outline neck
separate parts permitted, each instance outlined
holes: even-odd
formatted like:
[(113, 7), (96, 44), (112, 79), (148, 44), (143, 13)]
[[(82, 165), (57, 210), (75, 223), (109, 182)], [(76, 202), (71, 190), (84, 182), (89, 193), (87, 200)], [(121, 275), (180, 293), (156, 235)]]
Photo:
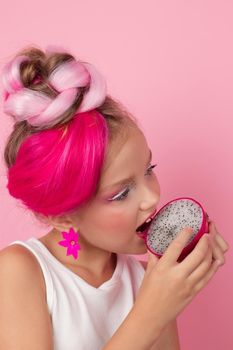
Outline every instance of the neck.
[(86, 271), (92, 274), (97, 277), (102, 278), (100, 277), (108, 274), (114, 270), (116, 266), (117, 260), (116, 254), (111, 252), (106, 251), (92, 245), (90, 245), (79, 233), (79, 242), (81, 249), (77, 251), (78, 255), (77, 261), (72, 255), (66, 256), (67, 248), (59, 245), (58, 243), (62, 238), (61, 232), (53, 228), (45, 237), (44, 241), (50, 251), (61, 263), (74, 269)]

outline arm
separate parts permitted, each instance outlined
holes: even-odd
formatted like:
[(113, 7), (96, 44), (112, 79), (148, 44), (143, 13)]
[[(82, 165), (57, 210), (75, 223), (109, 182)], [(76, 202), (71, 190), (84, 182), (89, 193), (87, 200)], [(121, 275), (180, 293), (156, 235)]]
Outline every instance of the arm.
[(140, 311), (133, 307), (123, 322), (113, 335), (109, 341), (105, 345), (101, 350), (117, 350), (121, 349), (128, 350), (156, 350), (152, 348), (152, 347), (156, 340), (159, 339), (162, 330), (155, 325), (150, 326), (141, 318)]
[(180, 346), (178, 332), (176, 320), (175, 320), (170, 323), (167, 326), (162, 332), (160, 336), (153, 346), (152, 346), (150, 350), (180, 350)]
[(30, 350), (53, 350), (53, 339), (51, 322), (47, 306), (39, 268), (31, 253), (21, 246), (10, 246), (0, 252), (0, 343), (0, 350), (15, 350), (19, 349)]
[[(155, 324), (148, 323), (148, 318), (142, 315), (140, 308), (135, 304), (123, 322), (120, 326), (116, 331), (108, 342), (101, 350), (118, 350), (124, 347), (124, 350), (180, 350), (179, 343), (176, 320), (169, 323), (166, 327), (160, 328), (159, 321), (157, 325)], [(145, 268), (148, 262), (141, 262)]]
[[(175, 320), (171, 322), (163, 329), (158, 339), (151, 348), (150, 350), (180, 350), (180, 345), (179, 340), (178, 329), (176, 320)], [(140, 261), (140, 262), (144, 268), (145, 270), (147, 266), (147, 261)]]

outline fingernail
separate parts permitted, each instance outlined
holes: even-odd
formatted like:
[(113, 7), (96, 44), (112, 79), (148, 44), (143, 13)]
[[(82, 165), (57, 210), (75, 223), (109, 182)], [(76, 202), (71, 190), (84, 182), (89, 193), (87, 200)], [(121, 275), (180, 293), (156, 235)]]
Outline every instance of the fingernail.
[(192, 233), (193, 231), (194, 230), (190, 227), (187, 227), (186, 230), (188, 233)]

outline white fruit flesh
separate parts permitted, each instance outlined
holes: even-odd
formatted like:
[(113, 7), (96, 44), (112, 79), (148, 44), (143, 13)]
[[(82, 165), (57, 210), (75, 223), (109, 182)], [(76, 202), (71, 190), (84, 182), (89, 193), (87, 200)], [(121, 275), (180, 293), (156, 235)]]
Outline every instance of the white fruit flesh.
[(203, 221), (203, 212), (200, 206), (196, 203), (188, 199), (182, 199), (173, 202), (164, 207), (155, 217), (152, 221), (149, 230), (148, 229), (147, 242), (148, 246), (155, 252), (162, 255), (170, 244), (185, 226), (190, 226), (193, 228), (193, 233), (186, 245), (187, 246), (193, 239), (199, 231)]

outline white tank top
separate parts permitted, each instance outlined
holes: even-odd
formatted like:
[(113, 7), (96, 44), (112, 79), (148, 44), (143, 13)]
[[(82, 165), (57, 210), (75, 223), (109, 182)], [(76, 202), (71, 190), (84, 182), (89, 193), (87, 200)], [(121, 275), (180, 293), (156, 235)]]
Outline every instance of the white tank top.
[(117, 264), (112, 277), (97, 288), (89, 284), (66, 267), (53, 256), (43, 243), (36, 238), (33, 237), (25, 241), (17, 240), (9, 244), (21, 244), (32, 252), (35, 256), (42, 270), (46, 287), (46, 297), (49, 311), (52, 320), (54, 343), (54, 350), (101, 350), (119, 327), (132, 308), (139, 288), (143, 279), (145, 271), (140, 262), (135, 257), (124, 254), (117, 254)]

